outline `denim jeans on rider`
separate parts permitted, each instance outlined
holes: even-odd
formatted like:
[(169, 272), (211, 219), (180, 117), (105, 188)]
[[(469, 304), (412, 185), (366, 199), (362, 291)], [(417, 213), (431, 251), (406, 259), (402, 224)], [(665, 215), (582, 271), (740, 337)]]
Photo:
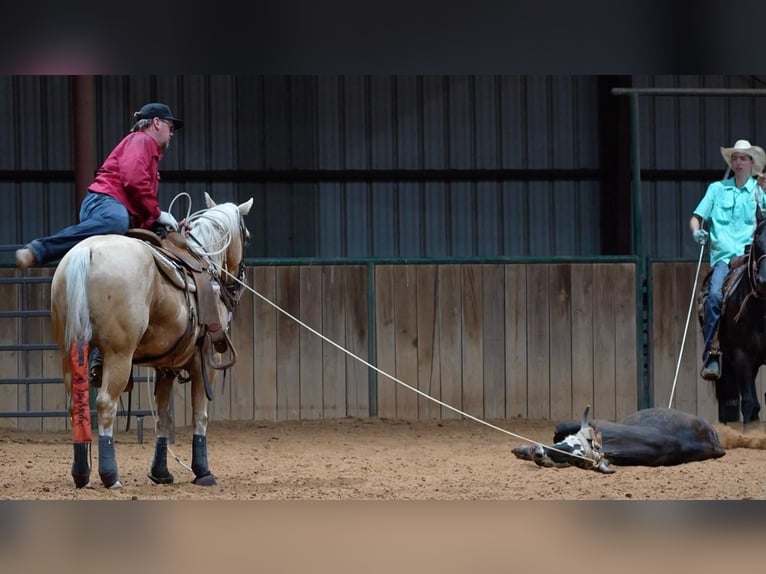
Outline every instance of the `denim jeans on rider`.
[(705, 361), (709, 352), (715, 330), (720, 317), (723, 295), (722, 291), (723, 283), (729, 271), (728, 263), (720, 261), (714, 265), (709, 286), (709, 292), (704, 303), (703, 326), (704, 346), (702, 359)]
[(110, 196), (89, 191), (82, 203), (79, 214), (80, 223), (64, 228), (52, 236), (35, 239), (26, 246), (32, 251), (38, 266), (62, 258), (74, 245), (91, 236), (106, 234), (125, 234), (129, 227), (129, 214), (125, 206)]

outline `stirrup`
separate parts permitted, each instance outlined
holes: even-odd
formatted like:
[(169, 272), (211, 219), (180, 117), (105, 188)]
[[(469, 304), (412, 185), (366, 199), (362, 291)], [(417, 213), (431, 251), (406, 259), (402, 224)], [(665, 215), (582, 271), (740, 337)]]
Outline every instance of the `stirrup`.
[(700, 373), (700, 374), (703, 379), (711, 381), (717, 381), (720, 377), (720, 361), (718, 355), (709, 355)]
[(102, 355), (98, 349), (95, 347), (90, 350), (88, 364), (89, 384), (95, 388), (100, 388), (102, 383), (102, 375), (103, 369), (102, 365), (103, 361)]

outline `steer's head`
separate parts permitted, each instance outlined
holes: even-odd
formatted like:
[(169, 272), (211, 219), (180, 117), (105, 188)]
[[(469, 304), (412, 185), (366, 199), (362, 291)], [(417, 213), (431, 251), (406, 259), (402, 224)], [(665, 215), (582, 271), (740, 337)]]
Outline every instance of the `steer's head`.
[(581, 422), (581, 427), (577, 433), (568, 436), (561, 441), (549, 447), (538, 445), (529, 448), (519, 447), (513, 450), (514, 454), (518, 457), (533, 461), (540, 466), (547, 467), (562, 467), (575, 466), (580, 468), (596, 470), (603, 473), (611, 473), (615, 471), (608, 466), (608, 462), (601, 451), (602, 446), (601, 434), (594, 425), (588, 422), (589, 404), (585, 409)]

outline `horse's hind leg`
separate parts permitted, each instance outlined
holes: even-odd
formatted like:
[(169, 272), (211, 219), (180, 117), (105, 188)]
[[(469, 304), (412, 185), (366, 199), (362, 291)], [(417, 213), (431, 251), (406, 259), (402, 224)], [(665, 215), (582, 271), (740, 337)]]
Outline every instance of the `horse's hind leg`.
[(90, 466), (89, 461), (90, 445), (92, 440), (90, 422), (89, 388), (87, 378), (87, 350), (82, 347), (74, 347), (70, 353), (64, 353), (62, 364), (63, 381), (69, 401), (69, 411), (73, 432), (73, 459), (71, 472), (76, 488), (90, 487)]
[[(192, 469), (195, 475), (194, 484), (204, 486), (213, 486), (217, 484), (215, 477), (209, 469), (207, 456), (206, 433), (208, 418), (208, 401), (205, 391), (202, 375), (200, 362), (199, 354), (195, 357), (194, 366), (190, 370), (192, 390), (192, 413), (194, 429), (192, 451)], [(211, 382), (216, 373), (209, 369)]]
[(112, 489), (118, 489), (122, 487), (119, 477), (115, 451), (113, 433), (119, 396), (126, 386), (132, 369), (131, 356), (125, 357), (113, 354), (109, 355), (104, 353), (102, 384), (99, 389), (96, 401), (98, 416), (98, 426), (99, 434), (98, 441), (99, 462), (98, 467), (101, 480), (106, 487)]
[(158, 484), (169, 484), (174, 481), (174, 477), (167, 468), (167, 450), (168, 440), (172, 431), (174, 422), (170, 407), (170, 396), (176, 376), (175, 372), (162, 369), (156, 369), (155, 398), (158, 416), (157, 433), (154, 456), (149, 476), (152, 481)]

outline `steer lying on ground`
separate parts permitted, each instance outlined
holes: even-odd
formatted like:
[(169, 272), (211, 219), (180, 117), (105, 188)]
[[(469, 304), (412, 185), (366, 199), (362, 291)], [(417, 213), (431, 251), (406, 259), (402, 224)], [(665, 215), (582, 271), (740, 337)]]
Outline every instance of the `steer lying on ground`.
[(587, 406), (581, 422), (571, 421), (560, 423), (555, 427), (552, 447), (539, 445), (515, 447), (512, 451), (517, 458), (533, 461), (541, 466), (551, 467), (576, 466), (606, 473), (615, 472), (609, 465), (626, 466), (667, 466), (722, 457), (725, 453), (717, 433), (709, 423), (699, 417), (670, 408), (652, 408), (639, 410), (616, 423), (603, 420), (588, 421), (589, 408)]

